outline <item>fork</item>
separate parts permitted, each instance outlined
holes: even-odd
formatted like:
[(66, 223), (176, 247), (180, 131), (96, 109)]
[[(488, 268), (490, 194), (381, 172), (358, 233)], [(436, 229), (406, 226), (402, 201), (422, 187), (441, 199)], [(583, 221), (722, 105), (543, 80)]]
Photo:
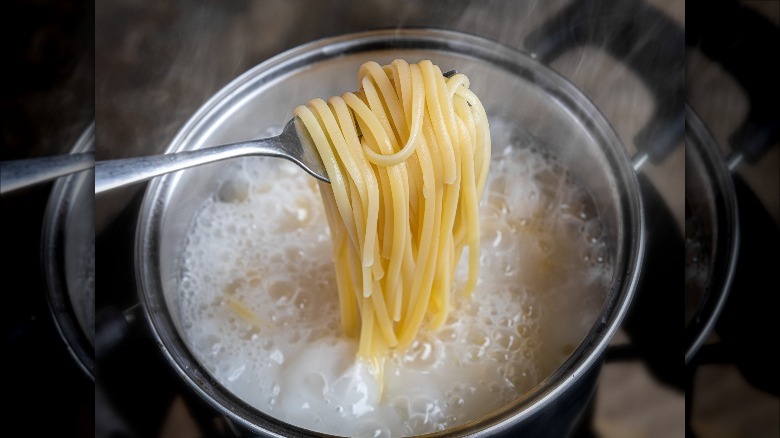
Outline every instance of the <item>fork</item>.
[(145, 181), (160, 175), (205, 164), (243, 156), (266, 156), (286, 159), (298, 165), (312, 176), (324, 182), (329, 182), (324, 165), (308, 132), (301, 126), (298, 117), (293, 117), (285, 126), (281, 134), (275, 137), (231, 143), (197, 150), (112, 160), (100, 161), (95, 162), (95, 194)]

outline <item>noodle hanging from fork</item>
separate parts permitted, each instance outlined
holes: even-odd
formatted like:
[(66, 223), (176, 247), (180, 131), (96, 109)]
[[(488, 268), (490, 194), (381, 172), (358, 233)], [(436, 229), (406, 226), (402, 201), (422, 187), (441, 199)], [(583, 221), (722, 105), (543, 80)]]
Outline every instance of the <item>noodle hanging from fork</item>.
[(463, 291), (469, 295), (476, 287), (479, 267), (479, 237), (478, 207), (488, 172), (491, 144), (487, 117), (481, 102), (469, 88), (469, 79), (461, 73), (445, 79), (439, 67), (426, 60), (415, 65), (397, 59), (388, 66), (366, 61), (358, 71), (359, 90), (324, 100), (318, 98), (296, 108), (295, 113), (313, 140), (324, 163), (331, 184), (319, 183), (331, 232), (343, 330), (350, 335), (359, 337), (358, 355), (380, 368), (382, 359), (390, 349), (403, 349), (409, 346), (426, 320), (430, 328), (435, 329), (446, 320), (455, 270), (464, 248), (468, 246), (468, 277)]

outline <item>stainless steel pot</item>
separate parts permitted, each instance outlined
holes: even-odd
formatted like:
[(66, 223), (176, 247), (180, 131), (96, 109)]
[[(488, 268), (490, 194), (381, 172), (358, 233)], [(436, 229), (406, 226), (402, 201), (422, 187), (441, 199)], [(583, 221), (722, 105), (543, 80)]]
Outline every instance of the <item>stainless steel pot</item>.
[(685, 364), (689, 364), (711, 333), (727, 299), (736, 267), (740, 236), (737, 209), (737, 200), (731, 175), (720, 152), (719, 147), (706, 127), (692, 108), (686, 107), (686, 147), (685, 154), (686, 234), (685, 347)]
[[(42, 236), (42, 258), (49, 306), (55, 324), (69, 351), (77, 363), (93, 381), (95, 374), (94, 362), (95, 314), (94, 284), (95, 274), (94, 243), (94, 171), (90, 169), (59, 178), (54, 185), (47, 205)], [(72, 149), (71, 154), (94, 152), (94, 123), (85, 130)]]
[[(549, 147), (593, 196), (604, 222), (606, 240), (613, 243), (608, 256), (614, 264), (614, 275), (599, 317), (583, 341), (561, 365), (528, 393), (498, 410), (471, 423), (435, 434), (434, 436), (486, 436), (547, 431), (567, 428), (583, 409), (585, 400), (592, 392), (601, 356), (625, 314), (638, 280), (642, 260), (645, 229), (637, 179), (622, 143), (599, 111), (575, 86), (527, 55), (474, 36), (449, 31), (396, 29), (353, 34), (312, 42), (272, 58), (240, 76), (211, 98), (184, 126), (166, 150), (170, 152), (188, 150), (259, 136), (270, 128), (280, 128), (291, 116), (292, 107), (315, 97), (327, 97), (354, 88), (354, 75), (362, 61), (373, 60), (386, 64), (398, 57), (413, 61), (429, 59), (443, 68), (467, 73), (490, 115), (497, 115), (523, 128)], [(235, 163), (221, 163), (161, 177), (149, 183), (140, 212), (136, 240), (136, 273), (141, 303), (155, 340), (175, 371), (199, 395), (239, 427), (264, 436), (324, 436), (282, 422), (251, 407), (220, 385), (197, 360), (182, 334), (178, 312), (177, 285), (180, 279), (178, 262), (193, 215), (219, 179)]]

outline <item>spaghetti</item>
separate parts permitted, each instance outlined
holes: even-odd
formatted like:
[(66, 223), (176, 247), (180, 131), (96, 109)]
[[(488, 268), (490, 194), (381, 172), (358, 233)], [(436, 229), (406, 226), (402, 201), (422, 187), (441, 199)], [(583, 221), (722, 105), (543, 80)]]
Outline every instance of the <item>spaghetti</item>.
[(439, 67), (426, 60), (415, 65), (397, 59), (388, 66), (367, 61), (358, 71), (360, 90), (323, 100), (318, 98), (296, 108), (295, 113), (313, 140), (326, 167), (330, 185), (321, 182), (320, 191), (331, 231), (342, 324), (347, 335), (359, 336), (358, 355), (378, 366), (389, 349), (409, 347), (424, 322), (434, 329), (446, 320), (456, 265), (468, 245), (468, 276), (463, 291), (469, 295), (476, 287), (479, 264), (479, 237), (478, 206), (485, 184), (490, 158), (490, 134), (485, 110), (462, 73), (445, 79)]

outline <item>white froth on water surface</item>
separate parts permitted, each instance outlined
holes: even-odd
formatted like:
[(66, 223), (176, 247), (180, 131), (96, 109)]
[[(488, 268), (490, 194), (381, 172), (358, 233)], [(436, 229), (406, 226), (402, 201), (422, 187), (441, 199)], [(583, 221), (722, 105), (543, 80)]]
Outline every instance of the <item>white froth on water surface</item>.
[(467, 299), (456, 293), (467, 272), (462, 262), (457, 273), (453, 309), (445, 324), (436, 331), (423, 331), (406, 352), (397, 352), (387, 360), (383, 382), (378, 382), (366, 365), (356, 361), (357, 339), (346, 338), (341, 331), (335, 276), (330, 257), (332, 243), (315, 181), (293, 165), (279, 160), (244, 159), (218, 187), (193, 220), (181, 266), (180, 313), (187, 341), (201, 362), (227, 388), (258, 409), (297, 426), (328, 433), (359, 437), (389, 437), (433, 432), (471, 421), (519, 397), (553, 371), (576, 347), (593, 324), (603, 302), (611, 272), (598, 217), (588, 195), (575, 184), (559, 162), (523, 139), (494, 134), (494, 149), (489, 181), (481, 206), (482, 249), (479, 288)]

